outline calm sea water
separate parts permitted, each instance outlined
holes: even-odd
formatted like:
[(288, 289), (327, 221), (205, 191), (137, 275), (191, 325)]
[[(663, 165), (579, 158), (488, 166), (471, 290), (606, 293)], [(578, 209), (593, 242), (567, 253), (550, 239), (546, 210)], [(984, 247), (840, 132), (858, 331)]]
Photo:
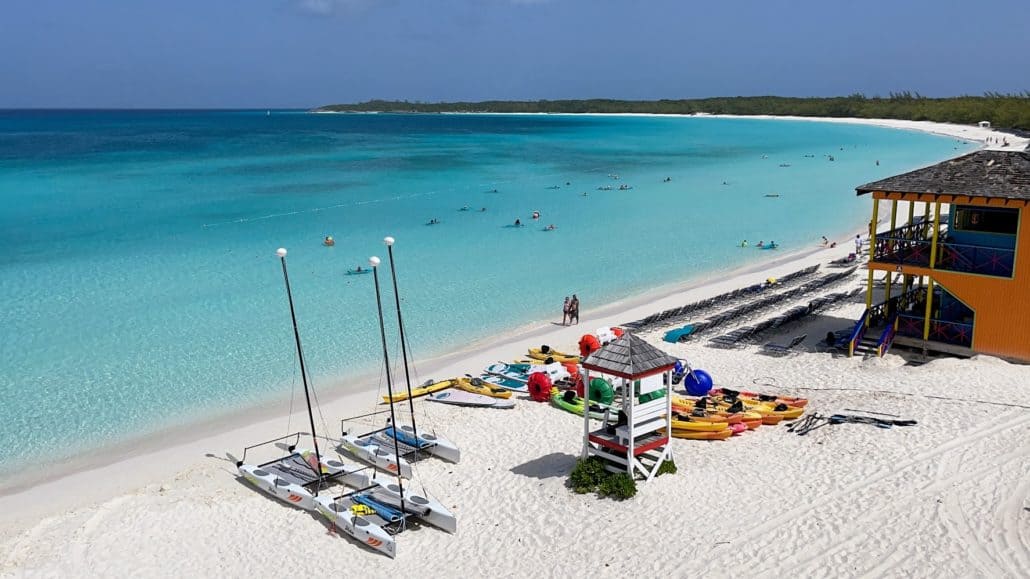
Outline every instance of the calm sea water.
[[(275, 248), (286, 246), (302, 335), (315, 384), (333, 377), (377, 368), (379, 345), (370, 276), (344, 275), (375, 253), (385, 258), (382, 237), (393, 234), (412, 348), (422, 358), (536, 319), (554, 318), (565, 295), (577, 292), (585, 309), (663, 284), (773, 257), (772, 252), (737, 248), (740, 239), (778, 241), (786, 252), (815, 245), (821, 236), (844, 232), (868, 220), (869, 202), (854, 195), (855, 185), (963, 152), (972, 145), (922, 134), (858, 126), (801, 122), (688, 118), (448, 115), (323, 115), (255, 112), (0, 112), (0, 338), (0, 468), (40, 452), (56, 458), (132, 435), (289, 394), (283, 386), (296, 378), (291, 328)], [(323, 248), (321, 240), (331, 233), (337, 246)]]

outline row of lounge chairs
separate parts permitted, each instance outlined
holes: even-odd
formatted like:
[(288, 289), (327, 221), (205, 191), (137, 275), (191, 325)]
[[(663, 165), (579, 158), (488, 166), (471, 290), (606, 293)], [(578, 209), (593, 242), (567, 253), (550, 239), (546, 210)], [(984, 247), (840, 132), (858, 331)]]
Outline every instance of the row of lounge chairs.
[(624, 328), (641, 331), (660, 325), (669, 323), (690, 315), (696, 315), (712, 309), (728, 307), (750, 299), (768, 289), (774, 288), (781, 289), (799, 284), (813, 275), (819, 269), (819, 265), (814, 265), (781, 277), (774, 285), (762, 283), (749, 286), (721, 294), (717, 296), (660, 312), (639, 320), (622, 324)]
[(681, 341), (730, 323), (738, 323), (756, 318), (766, 310), (792, 300), (798, 299), (849, 278), (857, 268), (853, 268), (848, 270), (824, 276), (810, 283), (754, 301), (749, 302), (725, 311), (705, 320), (691, 324), (681, 330), (674, 330), (666, 334), (665, 340), (670, 342)]
[[(861, 287), (850, 291), (832, 293), (815, 299), (806, 304), (795, 306), (778, 315), (763, 320), (757, 324), (740, 327), (732, 331), (714, 338), (709, 342), (715, 345), (726, 347), (735, 347), (751, 342), (762, 333), (800, 320), (825, 308), (850, 298), (862, 292)], [(792, 350), (805, 339), (801, 337), (784, 346), (773, 344), (767, 344), (762, 348), (771, 353), (786, 353)]]

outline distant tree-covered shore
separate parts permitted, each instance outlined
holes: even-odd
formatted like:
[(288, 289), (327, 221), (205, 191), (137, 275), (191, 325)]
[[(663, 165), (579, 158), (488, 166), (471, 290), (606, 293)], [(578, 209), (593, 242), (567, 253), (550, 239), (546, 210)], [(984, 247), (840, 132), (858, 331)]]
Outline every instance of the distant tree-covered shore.
[(1030, 90), (1021, 94), (988, 93), (983, 96), (932, 98), (909, 92), (892, 93), (887, 97), (867, 97), (861, 94), (827, 98), (801, 98), (768, 96), (754, 97), (724, 97), (697, 99), (638, 101), (604, 99), (570, 100), (452, 102), (431, 103), (376, 100), (353, 104), (334, 104), (313, 109), (318, 112), (463, 113), (629, 113), (674, 114), (788, 115), (794, 116), (876, 118), (971, 124), (986, 120), (998, 128), (1030, 131)]

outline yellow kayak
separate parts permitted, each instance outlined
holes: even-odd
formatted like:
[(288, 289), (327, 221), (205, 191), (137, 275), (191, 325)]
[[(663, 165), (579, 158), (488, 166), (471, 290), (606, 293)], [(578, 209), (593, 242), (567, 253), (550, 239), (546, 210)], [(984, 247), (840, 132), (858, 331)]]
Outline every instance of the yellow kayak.
[(702, 440), (725, 440), (733, 435), (733, 430), (727, 428), (717, 431), (704, 431), (682, 430), (672, 429), (672, 436), (676, 438)]
[(708, 432), (719, 431), (728, 429), (727, 423), (723, 422), (714, 422), (695, 420), (681, 420), (675, 418), (671, 420), (671, 426), (673, 430), (686, 430), (700, 432)]
[[(433, 381), (416, 388), (412, 388), (411, 393), (411, 398), (415, 398), (427, 395), (456, 385), (457, 379), (453, 378), (433, 383)], [(383, 395), (383, 399), (384, 403), (403, 401), (408, 399), (408, 394), (406, 390), (393, 394), (392, 400), (390, 396)]]
[(529, 357), (538, 360), (545, 360), (551, 357), (554, 361), (562, 363), (580, 363), (580, 356), (567, 354), (551, 349), (549, 349), (546, 353), (540, 348), (530, 348), (528, 353)]
[(497, 387), (476, 378), (471, 379), (461, 378), (453, 385), (458, 389), (490, 397), (505, 399), (511, 398), (512, 392), (504, 388)]

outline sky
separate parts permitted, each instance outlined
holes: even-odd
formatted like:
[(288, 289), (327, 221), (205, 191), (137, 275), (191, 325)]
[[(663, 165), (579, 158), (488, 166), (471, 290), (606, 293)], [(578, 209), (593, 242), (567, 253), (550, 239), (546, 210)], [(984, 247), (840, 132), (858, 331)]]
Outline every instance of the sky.
[(5, 0), (0, 15), (0, 108), (307, 108), (325, 104), (361, 102), (372, 98), (429, 102), (587, 98), (650, 99), (766, 95), (799, 96), (880, 95), (907, 90), (933, 96), (1030, 91), (1030, 0), (797, 0), (789, 2), (733, 0), (305, 0)]

